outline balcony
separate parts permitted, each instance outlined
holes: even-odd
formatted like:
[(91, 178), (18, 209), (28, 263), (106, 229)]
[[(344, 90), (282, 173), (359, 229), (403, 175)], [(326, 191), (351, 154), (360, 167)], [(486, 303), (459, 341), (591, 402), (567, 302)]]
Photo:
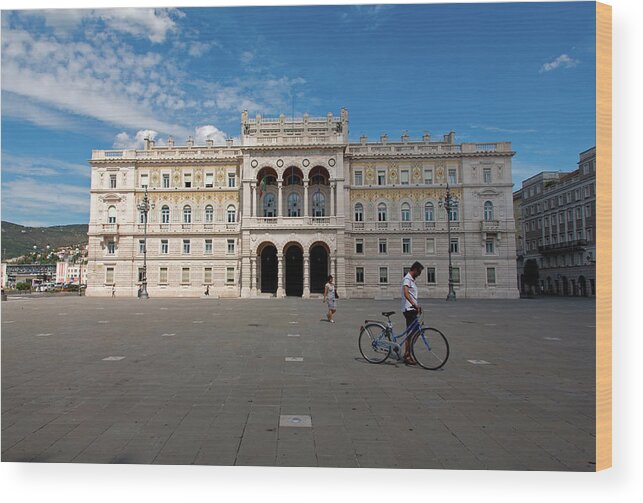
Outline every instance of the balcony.
[(100, 230), (102, 235), (113, 235), (118, 234), (118, 224), (114, 223), (109, 223), (107, 224), (101, 224), (101, 228)]
[(539, 246), (538, 251), (543, 254), (551, 254), (566, 253), (580, 251), (584, 251), (589, 243), (584, 238), (579, 240), (571, 241), (547, 245)]
[(481, 232), (499, 232), (500, 230), (500, 222), (496, 220), (490, 220), (486, 221), (482, 221), (481, 224)]
[(273, 228), (299, 228), (332, 226), (337, 225), (337, 217), (329, 217), (331, 216), (319, 217), (308, 216), (306, 217), (262, 217), (248, 218), (244, 219), (244, 228), (264, 228), (268, 227)]
[[(431, 222), (419, 221), (390, 221), (386, 222), (349, 222), (346, 230), (354, 232), (371, 232), (376, 233), (385, 231), (389, 232), (440, 233), (447, 233), (447, 225), (446, 221)], [(462, 224), (459, 222), (450, 222), (451, 232), (460, 232), (462, 229)]]

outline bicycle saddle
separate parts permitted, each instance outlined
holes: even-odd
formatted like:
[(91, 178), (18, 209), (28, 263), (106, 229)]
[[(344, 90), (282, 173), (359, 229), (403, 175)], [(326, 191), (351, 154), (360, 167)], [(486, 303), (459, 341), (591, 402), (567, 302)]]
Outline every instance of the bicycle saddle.
[(382, 312), (382, 315), (386, 317), (388, 317), (394, 314), (395, 312), (393, 311), (391, 312)]

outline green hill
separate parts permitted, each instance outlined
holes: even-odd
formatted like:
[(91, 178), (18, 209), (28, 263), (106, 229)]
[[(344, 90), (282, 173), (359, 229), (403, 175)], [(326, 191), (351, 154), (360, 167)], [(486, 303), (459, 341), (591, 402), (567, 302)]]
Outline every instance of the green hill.
[(88, 241), (87, 233), (88, 229), (88, 224), (80, 224), (45, 227), (27, 227), (5, 221), (1, 221), (1, 237), (2, 259), (8, 259), (24, 255), (32, 252), (35, 244), (41, 251), (48, 245), (53, 249), (66, 246), (70, 247), (83, 246), (87, 245)]

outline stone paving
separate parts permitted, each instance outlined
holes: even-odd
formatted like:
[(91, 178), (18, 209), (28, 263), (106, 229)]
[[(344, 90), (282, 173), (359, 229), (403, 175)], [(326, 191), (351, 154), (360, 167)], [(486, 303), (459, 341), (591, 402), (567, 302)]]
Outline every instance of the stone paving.
[[(441, 371), (428, 371), (393, 361), (375, 366), (363, 360), (357, 346), (358, 330), (364, 318), (380, 318), (383, 310), (399, 310), (399, 301), (340, 300), (335, 325), (322, 321), (325, 311), (321, 299), (172, 299), (12, 298), (2, 304), (2, 461), (229, 465), (594, 471), (595, 465), (595, 302), (590, 299), (552, 298), (521, 300), (424, 300), (428, 320), (447, 334), (452, 350), (449, 362)], [(398, 330), (405, 323), (398, 313), (393, 318)]]

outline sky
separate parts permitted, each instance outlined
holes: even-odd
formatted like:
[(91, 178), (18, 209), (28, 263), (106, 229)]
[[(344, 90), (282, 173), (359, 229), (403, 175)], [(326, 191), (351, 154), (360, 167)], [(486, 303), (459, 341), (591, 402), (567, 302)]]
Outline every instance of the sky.
[(405, 132), (418, 141), (426, 130), (435, 138), (454, 130), (457, 142), (512, 141), (514, 191), (526, 178), (544, 170), (575, 170), (579, 153), (595, 145), (595, 8), (593, 2), (303, 6), (183, 8), (2, 10), (1, 176), (2, 220), (32, 226), (88, 223), (91, 149), (142, 148), (143, 138), (153, 136), (160, 145), (171, 135), (179, 145), (190, 136), (203, 145), (208, 137), (221, 144), (228, 136), (238, 141), (241, 111), (267, 116), (290, 115), (301, 115), (324, 116), (348, 108), (351, 142), (364, 134), (374, 141), (385, 131), (393, 141)]

